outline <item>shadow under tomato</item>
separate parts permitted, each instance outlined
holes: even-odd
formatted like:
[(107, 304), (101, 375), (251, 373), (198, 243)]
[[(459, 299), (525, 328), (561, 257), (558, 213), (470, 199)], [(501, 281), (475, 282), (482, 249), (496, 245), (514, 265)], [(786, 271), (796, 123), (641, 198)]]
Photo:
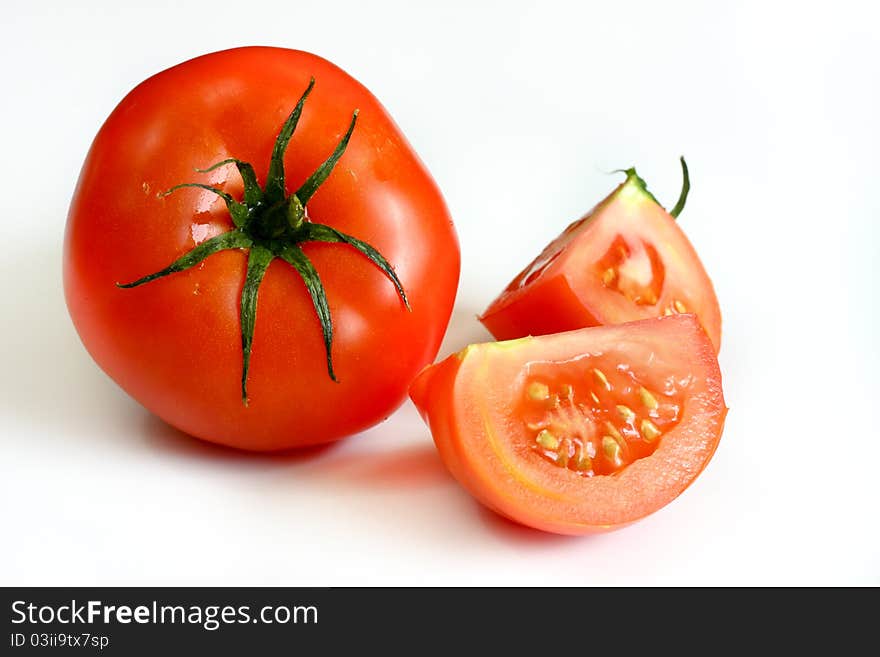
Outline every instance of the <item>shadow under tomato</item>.
[(502, 538), (524, 544), (549, 546), (562, 545), (591, 539), (596, 535), (576, 536), (569, 536), (547, 532), (524, 525), (509, 519), (480, 504), (479, 517), (485, 527), (494, 534)]
[(452, 482), (432, 444), (418, 438), (419, 444), (390, 448), (365, 449), (360, 445), (352, 445), (351, 441), (370, 440), (365, 436), (353, 436), (347, 439), (326, 444), (275, 452), (250, 452), (197, 439), (177, 429), (146, 411), (140, 411), (141, 435), (150, 451), (174, 458), (205, 460), (221, 463), (239, 463), (272, 469), (294, 469), (308, 474), (311, 480), (319, 479), (378, 489), (410, 489)]
[(251, 452), (199, 439), (177, 429), (142, 408), (139, 413), (141, 429), (140, 434), (149, 448), (157, 452), (177, 457), (197, 459), (208, 459), (221, 462), (243, 462), (273, 464), (294, 463), (318, 460), (322, 454), (332, 451), (339, 446), (338, 442), (276, 452)]
[(367, 453), (352, 454), (333, 459), (325, 465), (353, 485), (360, 487), (364, 486), (381, 490), (400, 489), (404, 490), (424, 488), (439, 485), (454, 485), (452, 478), (448, 475), (433, 446), (425, 444)]
[[(393, 447), (354, 445), (351, 441), (368, 441), (371, 436), (355, 436), (334, 443), (274, 453), (253, 453), (214, 444), (191, 437), (145, 411), (140, 411), (143, 438), (151, 451), (168, 457), (227, 464), (247, 470), (275, 471), (282, 479), (275, 478), (273, 486), (284, 497), (284, 482), (290, 482), (293, 495), (305, 485), (326, 488), (327, 492), (357, 499), (361, 511), (370, 508), (372, 498), (379, 504), (393, 504), (400, 517), (412, 518), (425, 515), (423, 498), (395, 495), (390, 503), (387, 494), (445, 489), (454, 495), (456, 509), (465, 508), (467, 512), (458, 512), (457, 518), (463, 524), (472, 523), (506, 542), (524, 545), (549, 547), (577, 543), (579, 538), (549, 533), (519, 524), (485, 507), (467, 494), (447, 471), (427, 433), (415, 437), (411, 444)], [(381, 516), (375, 522), (385, 522)]]

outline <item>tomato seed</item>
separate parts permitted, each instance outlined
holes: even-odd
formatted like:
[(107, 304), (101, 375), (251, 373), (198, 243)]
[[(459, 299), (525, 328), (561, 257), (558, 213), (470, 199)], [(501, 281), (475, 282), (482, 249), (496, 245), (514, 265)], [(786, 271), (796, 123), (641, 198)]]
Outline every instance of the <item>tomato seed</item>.
[(642, 404), (646, 407), (651, 410), (657, 409), (659, 404), (653, 394), (643, 387), (640, 387), (639, 392), (640, 397)]
[(594, 368), (593, 371), (594, 376), (597, 382), (610, 392), (611, 386), (606, 376), (600, 369)]
[(620, 453), (621, 449), (619, 443), (612, 437), (607, 435), (603, 437), (602, 442), (603, 451), (606, 457), (607, 457), (616, 463), (620, 461)]
[(625, 405), (616, 405), (617, 410), (624, 422), (628, 423), (632, 423), (635, 419), (636, 415), (634, 411)]
[(545, 401), (549, 399), (550, 395), (549, 385), (539, 382), (532, 382), (528, 385), (527, 394), (530, 399), (534, 401)]
[(553, 433), (545, 429), (537, 435), (536, 440), (537, 443), (546, 449), (551, 450), (556, 450), (559, 446), (559, 441)]
[(651, 442), (655, 440), (661, 435), (661, 431), (657, 427), (650, 419), (643, 419), (640, 425), (641, 431), (646, 441)]

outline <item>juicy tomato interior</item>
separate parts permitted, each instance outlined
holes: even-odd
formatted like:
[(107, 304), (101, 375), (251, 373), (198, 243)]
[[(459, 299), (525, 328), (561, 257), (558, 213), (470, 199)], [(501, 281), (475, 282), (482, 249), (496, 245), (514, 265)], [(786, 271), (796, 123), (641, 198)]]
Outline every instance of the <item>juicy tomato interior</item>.
[(533, 527), (561, 533), (580, 534), (626, 525), (660, 508), (680, 494), (706, 465), (718, 444), (726, 411), (714, 348), (694, 315), (686, 314), (614, 326), (583, 329), (561, 334), (473, 346), (422, 372), (409, 392), (430, 426), (441, 456), (453, 475), (480, 501), (511, 519)]
[(691, 244), (676, 222), (646, 190), (642, 182), (634, 173), (588, 215), (573, 223), (512, 281), (479, 319), (500, 340), (565, 331), (584, 327), (687, 313), (696, 313), (718, 351), (722, 332), (720, 310), (711, 281)]
[(631, 463), (653, 453), (660, 439), (679, 423), (685, 394), (691, 379), (686, 376), (678, 378), (672, 372), (662, 379), (655, 374), (630, 365), (625, 354), (612, 351), (573, 359), (563, 366), (549, 362), (528, 363), (524, 371), (524, 389), (520, 400), (513, 404), (513, 416), (520, 418), (529, 435), (531, 449), (550, 463), (584, 476), (616, 474)]
[[(600, 278), (605, 288), (624, 296), (637, 306), (656, 306), (663, 291), (666, 270), (661, 257), (654, 245), (641, 239), (629, 240), (623, 235), (617, 234), (601, 258), (595, 263), (592, 275)], [(665, 315), (683, 311), (676, 310), (674, 301), (672, 307), (663, 310)]]

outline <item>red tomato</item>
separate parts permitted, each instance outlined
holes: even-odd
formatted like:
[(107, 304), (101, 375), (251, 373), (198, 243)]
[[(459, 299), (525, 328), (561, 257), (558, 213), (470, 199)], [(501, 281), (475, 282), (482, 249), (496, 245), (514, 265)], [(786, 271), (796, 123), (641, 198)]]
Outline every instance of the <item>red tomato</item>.
[[(69, 212), (64, 249), (64, 284), (69, 310), (83, 343), (97, 362), (119, 385), (151, 411), (179, 429), (206, 440), (251, 450), (273, 450), (332, 441), (367, 428), (385, 418), (401, 403), (415, 374), (435, 357), (451, 313), (459, 275), (459, 249), (452, 222), (436, 184), (386, 111), (366, 88), (334, 65), (310, 53), (274, 48), (250, 47), (219, 52), (190, 60), (146, 80), (125, 97), (101, 128), (85, 161)], [(174, 188), (190, 181), (207, 187)], [(239, 159), (205, 170), (229, 157)]]
[(480, 320), (497, 339), (505, 340), (530, 335), (540, 335), (593, 326), (689, 312), (696, 313), (718, 351), (721, 339), (721, 318), (719, 305), (711, 282), (694, 249), (674, 219), (683, 207), (689, 187), (686, 165), (681, 159), (686, 182), (681, 197), (671, 214), (666, 212), (648, 191), (644, 182), (633, 169), (626, 171), (627, 179), (589, 214), (568, 226), (538, 257), (517, 276), (483, 314)]
[(542, 530), (566, 534), (581, 534), (622, 527), (658, 510), (683, 492), (706, 466), (718, 445), (726, 413), (718, 365), (712, 344), (693, 314), (681, 315), (504, 342), (474, 345), (421, 372), (409, 392), (431, 429), (438, 451), (450, 471), (478, 500), (508, 518)]

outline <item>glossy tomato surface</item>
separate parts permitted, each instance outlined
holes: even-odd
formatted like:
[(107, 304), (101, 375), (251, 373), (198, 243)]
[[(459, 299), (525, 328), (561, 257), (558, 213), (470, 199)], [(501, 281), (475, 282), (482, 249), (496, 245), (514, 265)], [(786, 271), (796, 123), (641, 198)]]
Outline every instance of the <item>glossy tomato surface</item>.
[(531, 527), (563, 534), (584, 534), (622, 527), (653, 513), (680, 495), (706, 466), (718, 446), (726, 413), (716, 355), (708, 337), (692, 313), (497, 343), (473, 345), (420, 373), (409, 393), (429, 425), (441, 457), (451, 472), (474, 497), (504, 516)]
[[(272, 450), (327, 442), (358, 432), (384, 419), (401, 403), (415, 374), (435, 357), (451, 313), (459, 275), (459, 250), (453, 224), (436, 184), (382, 105), (363, 85), (331, 63), (310, 53), (274, 48), (252, 47), (214, 53), (188, 61), (147, 79), (122, 100), (99, 131), (85, 161), (69, 212), (64, 248), (64, 286), (69, 311), (83, 343), (102, 369), (133, 397), (165, 421), (199, 438), (244, 449)], [(294, 191), (335, 148), (357, 109), (357, 125), (337, 166), (305, 205), (307, 219), (333, 227), (372, 245), (390, 262), (409, 298), (409, 312), (388, 277), (358, 251), (345, 244), (307, 243), (301, 246), (323, 281), (334, 331), (332, 353), (337, 383), (329, 378), (321, 326), (303, 281), (286, 261), (273, 260), (259, 288), (246, 406), (241, 393), (243, 347), (239, 312), (248, 256), (242, 249), (218, 252), (194, 267), (128, 290), (116, 285), (158, 271), (205, 241), (234, 227), (222, 198), (203, 189), (185, 188), (165, 197), (160, 193), (182, 182), (196, 181), (218, 187), (236, 199), (243, 198), (242, 178), (232, 165), (204, 173), (195, 172), (229, 157), (251, 162), (261, 185), (266, 177), (275, 138), (312, 77), (315, 83), (283, 160), (288, 194)]]
[(627, 173), (627, 180), (586, 216), (568, 226), (543, 252), (517, 276), (481, 316), (481, 321), (497, 339), (505, 340), (531, 335), (542, 335), (585, 327), (684, 313), (696, 313), (718, 352), (721, 342), (721, 313), (712, 283), (694, 249), (675, 219), (660, 206), (632, 168)]

